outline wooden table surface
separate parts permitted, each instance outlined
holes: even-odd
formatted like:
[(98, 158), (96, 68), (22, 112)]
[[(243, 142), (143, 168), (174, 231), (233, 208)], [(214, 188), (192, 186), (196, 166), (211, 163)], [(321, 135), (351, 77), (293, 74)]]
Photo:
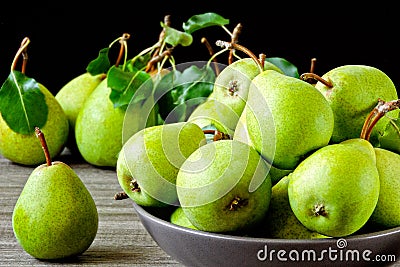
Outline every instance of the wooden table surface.
[(74, 159), (67, 149), (55, 160), (60, 160), (72, 167), (85, 184), (92, 195), (97, 206), (99, 215), (99, 228), (95, 239), (87, 251), (73, 261), (67, 262), (50, 262), (40, 261), (32, 257), (21, 248), (14, 236), (12, 228), (12, 211), (20, 193), (26, 181), (34, 167), (18, 165), (0, 156), (0, 266), (58, 266), (62, 265), (75, 266), (183, 266), (168, 255), (158, 246), (144, 228), (135, 212), (130, 199), (114, 200), (115, 193), (122, 192), (114, 169), (106, 169), (92, 166), (80, 159)]
[[(87, 251), (74, 260), (61, 262), (49, 262), (37, 260), (25, 252), (16, 241), (12, 228), (12, 214), (14, 206), (23, 187), (34, 167), (18, 165), (0, 156), (0, 266), (91, 266), (105, 266), (109, 267), (116, 266), (183, 266), (164, 252), (155, 242), (142, 225), (134, 209), (131, 199), (115, 200), (114, 195), (122, 190), (118, 182), (115, 170), (96, 167), (86, 163), (81, 159), (74, 159), (67, 149), (63, 154), (53, 160), (60, 160), (72, 167), (85, 184), (92, 195), (97, 206), (99, 217), (99, 228), (95, 239)], [(390, 264), (390, 266), (400, 266), (399, 262)]]

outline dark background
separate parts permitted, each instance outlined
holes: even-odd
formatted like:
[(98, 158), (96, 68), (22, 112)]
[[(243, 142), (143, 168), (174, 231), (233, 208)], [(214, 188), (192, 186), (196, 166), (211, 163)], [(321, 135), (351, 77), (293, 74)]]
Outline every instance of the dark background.
[[(19, 2), (12, 7), (2, 8), (0, 12), (0, 77), (2, 83), (9, 74), (12, 61), (24, 36), (31, 40), (28, 50), (29, 57), (26, 74), (44, 85), (55, 94), (66, 82), (85, 71), (87, 64), (98, 55), (99, 50), (107, 46), (124, 33), (129, 33), (131, 37), (128, 42), (128, 54), (130, 58), (156, 42), (161, 29), (160, 23), (166, 15), (171, 15), (172, 27), (182, 31), (182, 24), (193, 15), (209, 12), (214, 12), (230, 20), (227, 28), (232, 31), (239, 22), (244, 26), (238, 42), (249, 49), (255, 54), (263, 53), (270, 57), (283, 57), (297, 66), (300, 73), (309, 71), (311, 58), (317, 58), (316, 73), (321, 75), (325, 72), (340, 65), (351, 64), (363, 64), (377, 67), (389, 75), (397, 87), (400, 88), (400, 72), (397, 67), (400, 56), (398, 41), (400, 30), (399, 15), (394, 7), (377, 3), (348, 6), (332, 1), (324, 6), (309, 2), (299, 2), (293, 5), (288, 2), (273, 3), (266, 1), (243, 1), (235, 4), (230, 1), (145, 1), (138, 2), (110, 1), (105, 3), (97, 2), (83, 2), (77, 5), (58, 3), (54, 4), (42, 4), (32, 1), (26, 4)], [(212, 27), (193, 33), (194, 41), (190, 47), (177, 47), (173, 54), (177, 64), (189, 61), (205, 61), (209, 59), (208, 51), (200, 41), (204, 35), (218, 52), (215, 41), (219, 39), (229, 41), (229, 35), (220, 27)], [(227, 64), (227, 53), (217, 58), (220, 63)]]

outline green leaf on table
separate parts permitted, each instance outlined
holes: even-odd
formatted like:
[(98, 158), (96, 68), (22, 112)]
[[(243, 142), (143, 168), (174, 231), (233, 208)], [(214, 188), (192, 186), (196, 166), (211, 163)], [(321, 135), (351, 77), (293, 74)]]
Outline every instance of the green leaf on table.
[(158, 103), (159, 105), (159, 112), (162, 119), (165, 120), (169, 117), (175, 121), (182, 121), (186, 120), (193, 110), (209, 96), (213, 89), (216, 76), (212, 68), (206, 65), (200, 68), (195, 65), (191, 65), (182, 72), (174, 70), (165, 75), (155, 89), (155, 100), (159, 99)]
[(293, 64), (287, 60), (283, 58), (277, 57), (269, 57), (271, 58), (266, 58), (266, 62), (267, 61), (275, 65), (281, 69), (284, 73), (285, 75), (297, 78), (299, 78), (299, 75), (297, 67)]
[(13, 70), (5, 81), (0, 89), (0, 112), (2, 117), (7, 124), (14, 132), (22, 134), (30, 134), (34, 132), (36, 126), (40, 128), (44, 126), (47, 120), (48, 112), (48, 107), (46, 103), (44, 94), (40, 91), (39, 84), (33, 79), (18, 71)]
[[(111, 87), (110, 99), (113, 103), (115, 108), (127, 108), (127, 107), (131, 101), (136, 102), (143, 100), (150, 96), (151, 96), (153, 88), (152, 87), (152, 82), (151, 78), (149, 74), (145, 72), (132, 67), (132, 71), (125, 71), (120, 68), (114, 66), (109, 69), (107, 76), (107, 84), (110, 89)], [(136, 91), (140, 88), (139, 92)], [(134, 95), (136, 97), (133, 99)]]
[(104, 48), (100, 50), (97, 58), (91, 61), (88, 65), (86, 69), (91, 75), (96, 75), (104, 73), (107, 73), (111, 65), (110, 61), (108, 56), (109, 48)]
[(386, 128), (383, 134), (378, 137), (380, 145), (380, 147), (400, 154), (400, 119), (398, 118), (396, 119), (390, 119), (390, 122)]
[(165, 29), (165, 42), (175, 47), (176, 46), (178, 45), (187, 46), (191, 45), (193, 41), (193, 37), (189, 34), (170, 27), (161, 22), (161, 26)]
[(207, 13), (195, 15), (189, 18), (187, 21), (183, 23), (183, 27), (184, 31), (190, 34), (200, 29), (201, 29), (212, 26), (223, 26), (229, 24), (229, 19), (226, 19), (221, 16), (217, 14), (212, 12)]

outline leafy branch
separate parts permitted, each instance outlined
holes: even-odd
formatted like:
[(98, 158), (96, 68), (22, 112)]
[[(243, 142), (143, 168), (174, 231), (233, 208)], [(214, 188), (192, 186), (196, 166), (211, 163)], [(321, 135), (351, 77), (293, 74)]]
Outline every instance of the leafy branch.
[[(126, 109), (131, 102), (136, 103), (143, 100), (153, 94), (160, 83), (170, 89), (163, 100), (172, 96), (172, 102), (168, 101), (160, 101), (161, 107), (159, 110), (164, 114), (168, 113), (185, 99), (196, 96), (206, 97), (211, 93), (212, 89), (208, 84), (205, 88), (199, 86), (204, 79), (211, 83), (215, 80), (215, 76), (209, 76), (210, 69), (201, 69), (191, 65), (190, 70), (181, 72), (177, 71), (173, 52), (177, 46), (190, 46), (193, 41), (192, 33), (201, 29), (212, 26), (223, 26), (230, 21), (214, 13), (206, 13), (193, 16), (183, 24), (183, 31), (172, 27), (169, 14), (164, 17), (164, 21), (160, 23), (162, 29), (159, 35), (156, 43), (144, 49), (128, 61), (126, 56), (122, 66), (117, 65), (111, 66), (109, 56), (109, 51), (111, 47), (116, 41), (112, 42), (108, 48), (103, 48), (96, 59), (90, 62), (86, 70), (93, 75), (103, 73), (107, 73), (107, 85), (111, 88), (110, 99), (113, 103), (115, 108), (122, 108)], [(144, 95), (136, 94), (139, 88), (145, 84), (149, 94)], [(164, 66), (168, 61), (172, 68), (170, 75), (166, 75), (163, 71), (168, 69)], [(186, 85), (180, 87), (179, 81), (185, 81)], [(198, 90), (199, 94), (188, 93), (195, 89)], [(125, 56), (127, 49), (125, 46)], [(204, 73), (199, 75), (199, 71)]]

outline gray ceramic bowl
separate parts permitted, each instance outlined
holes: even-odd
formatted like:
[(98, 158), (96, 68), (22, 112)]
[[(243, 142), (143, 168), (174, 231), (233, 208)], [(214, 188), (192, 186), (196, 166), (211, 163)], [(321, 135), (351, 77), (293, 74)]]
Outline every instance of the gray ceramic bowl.
[(216, 266), (220, 267), (227, 266), (329, 266), (392, 266), (400, 263), (400, 227), (388, 230), (365, 234), (360, 234), (345, 238), (335, 238), (304, 240), (259, 238), (212, 233), (186, 228), (167, 222), (172, 210), (167, 208), (159, 209), (141, 207), (134, 202), (134, 207), (141, 221), (145, 228), (159, 246), (169, 255), (186, 266)]

